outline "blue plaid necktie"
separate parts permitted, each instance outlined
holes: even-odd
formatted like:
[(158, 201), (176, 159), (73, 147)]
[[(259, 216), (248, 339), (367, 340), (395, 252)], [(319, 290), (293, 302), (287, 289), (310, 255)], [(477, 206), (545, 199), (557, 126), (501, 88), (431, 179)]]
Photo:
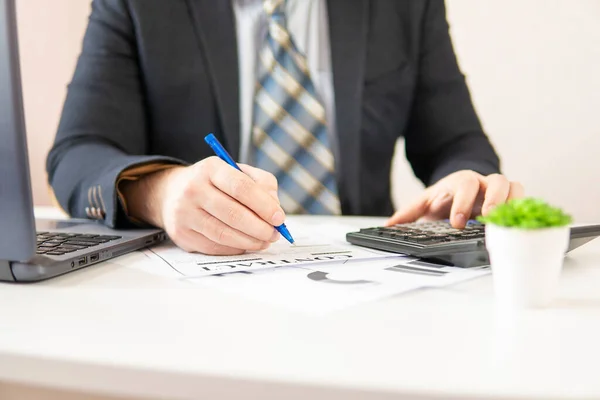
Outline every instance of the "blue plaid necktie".
[(334, 158), (330, 148), (327, 133), (326, 114), (311, 80), (305, 56), (299, 52), (288, 31), (284, 8), (285, 0), (264, 0), (264, 8), (269, 20), (269, 27), (265, 42), (258, 56), (258, 77), (254, 102), (253, 143), (253, 157), (255, 166), (273, 173), (279, 181), (279, 197), (282, 207), (288, 214), (340, 214), (341, 211), (334, 174)]

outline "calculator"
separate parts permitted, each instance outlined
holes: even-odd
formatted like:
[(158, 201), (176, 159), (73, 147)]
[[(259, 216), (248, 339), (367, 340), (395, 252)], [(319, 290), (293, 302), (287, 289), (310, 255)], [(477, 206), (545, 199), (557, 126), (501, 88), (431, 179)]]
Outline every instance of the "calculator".
[[(441, 221), (408, 223), (395, 225), (390, 227), (376, 227), (361, 229), (357, 232), (347, 233), (346, 240), (352, 244), (375, 249), (405, 254), (425, 259), (429, 261), (449, 266), (464, 267), (475, 267), (489, 265), (489, 259), (485, 244), (485, 225), (475, 220), (468, 221), (464, 229), (453, 228), (448, 220)], [(570, 240), (568, 252), (586, 243), (600, 235), (600, 225), (585, 225), (570, 227)]]

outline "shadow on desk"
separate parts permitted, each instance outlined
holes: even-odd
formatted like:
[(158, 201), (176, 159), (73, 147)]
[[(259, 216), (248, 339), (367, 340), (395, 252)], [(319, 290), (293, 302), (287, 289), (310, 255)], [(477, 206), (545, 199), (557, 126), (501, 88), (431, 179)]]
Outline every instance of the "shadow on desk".
[(600, 313), (600, 298), (593, 299), (569, 298), (558, 298), (551, 304), (550, 309), (557, 310), (569, 310), (573, 309), (582, 310), (596, 310)]
[(128, 397), (110, 397), (92, 394), (59, 390), (55, 389), (38, 387), (33, 387), (12, 383), (8, 383), (0, 382), (0, 398), (4, 400), (135, 400), (138, 398)]

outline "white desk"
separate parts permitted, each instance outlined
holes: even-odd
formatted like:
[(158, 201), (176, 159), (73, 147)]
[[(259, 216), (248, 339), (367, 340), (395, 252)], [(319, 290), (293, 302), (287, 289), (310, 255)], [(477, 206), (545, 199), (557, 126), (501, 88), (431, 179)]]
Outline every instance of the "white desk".
[[(0, 398), (18, 398), (20, 388), (40, 386), (67, 391), (83, 391), (105, 396), (181, 399), (323, 399), (470, 398), (600, 398), (600, 238), (573, 252), (566, 263), (559, 297), (551, 309), (526, 312), (514, 320), (499, 319), (494, 312), (490, 276), (446, 289), (426, 290), (348, 309), (326, 317), (313, 317), (284, 311), (216, 291), (167, 280), (127, 267), (129, 262), (142, 255), (137, 253), (39, 284), (27, 285), (0, 284), (0, 381)], [(378, 219), (353, 218), (355, 226), (369, 226), (383, 222)]]

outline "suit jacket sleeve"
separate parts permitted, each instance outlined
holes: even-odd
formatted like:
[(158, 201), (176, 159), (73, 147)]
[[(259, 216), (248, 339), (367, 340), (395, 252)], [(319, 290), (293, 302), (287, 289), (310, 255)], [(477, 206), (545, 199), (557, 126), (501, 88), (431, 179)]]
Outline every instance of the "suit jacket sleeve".
[(500, 172), (499, 159), (482, 128), (473, 106), (464, 76), (461, 72), (458, 65), (449, 33), (444, 0), (429, 0), (425, 10), (421, 34), (417, 85), (412, 115), (405, 137), (406, 155), (417, 177), (427, 185), (431, 185), (443, 177), (460, 170), (472, 170), (485, 175)]
[[(123, 171), (148, 164), (184, 164), (177, 159), (148, 155), (147, 123), (148, 117), (145, 107), (143, 82), (138, 64), (134, 28), (125, 0), (94, 0), (81, 54), (78, 60), (72, 81), (69, 86), (56, 138), (47, 160), (48, 178), (59, 204), (74, 217), (101, 219), (110, 227), (127, 227), (131, 222), (126, 216), (116, 189), (116, 184)], [(101, 212), (89, 213), (90, 209)]]

